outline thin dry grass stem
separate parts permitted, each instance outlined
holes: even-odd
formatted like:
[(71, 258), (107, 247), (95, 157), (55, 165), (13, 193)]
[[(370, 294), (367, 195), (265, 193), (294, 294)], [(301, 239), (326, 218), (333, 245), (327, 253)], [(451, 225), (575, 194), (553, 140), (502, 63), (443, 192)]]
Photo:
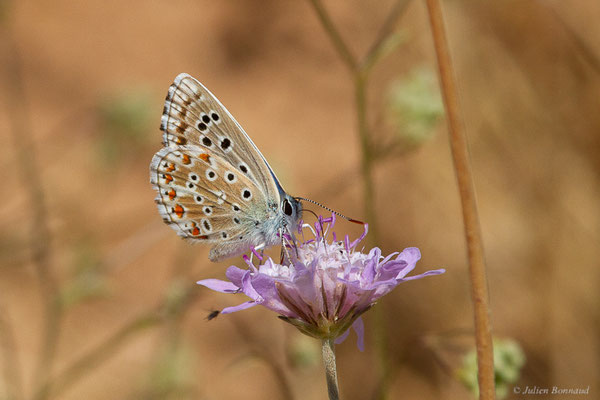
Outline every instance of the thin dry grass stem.
[(356, 57), (351, 52), (336, 27), (320, 0), (309, 0), (315, 10), (320, 21), (323, 27), (326, 31), (342, 60), (351, 72), (353, 73), (357, 70), (358, 64)]
[(2, 372), (4, 376), (5, 394), (4, 400), (20, 400), (24, 398), (23, 391), (22, 374), (21, 364), (18, 359), (16, 340), (12, 324), (10, 324), (8, 312), (2, 303), (0, 306), (0, 349), (2, 352)]
[(439, 0), (427, 0), (427, 4), (434, 43), (438, 64), (443, 97), (446, 110), (451, 147), (461, 200), (464, 225), (467, 245), (471, 286), (471, 295), (474, 308), (475, 334), (478, 363), (478, 376), (480, 395), (480, 399), (490, 400), (495, 398), (493, 354), (490, 315), (483, 247), (477, 210), (475, 194), (469, 158), (467, 140), (460, 119), (460, 112), (458, 96), (444, 26), (441, 8)]
[(36, 394), (34, 398), (56, 398), (79, 381), (83, 377), (114, 355), (136, 335), (148, 329), (161, 324), (167, 319), (176, 319), (188, 310), (197, 298), (199, 291), (195, 290), (197, 285), (193, 284), (184, 289), (184, 293), (175, 304), (168, 298), (152, 309), (133, 318), (108, 338), (102, 342), (72, 363), (52, 378), (44, 383)]
[(4, 49), (3, 56), (7, 58), (3, 64), (5, 68), (5, 107), (9, 121), (14, 143), (17, 160), (22, 179), (28, 193), (32, 218), (30, 222), (30, 243), (32, 254), (32, 262), (35, 268), (40, 283), (44, 307), (44, 324), (40, 355), (35, 371), (34, 384), (39, 385), (46, 380), (51, 369), (55, 357), (60, 330), (60, 323), (62, 312), (62, 306), (58, 298), (58, 284), (51, 263), (50, 244), (52, 240), (47, 220), (47, 211), (44, 192), (40, 176), (41, 169), (37, 162), (36, 151), (32, 137), (28, 107), (20, 62), (20, 54), (16, 43), (8, 26), (4, 30)]
[(395, 26), (398, 20), (403, 13), (410, 2), (410, 0), (399, 0), (394, 5), (382, 26), (375, 40), (370, 47), (368, 51), (361, 61), (360, 65), (363, 70), (369, 70), (378, 61), (385, 46), (386, 41), (393, 36)]

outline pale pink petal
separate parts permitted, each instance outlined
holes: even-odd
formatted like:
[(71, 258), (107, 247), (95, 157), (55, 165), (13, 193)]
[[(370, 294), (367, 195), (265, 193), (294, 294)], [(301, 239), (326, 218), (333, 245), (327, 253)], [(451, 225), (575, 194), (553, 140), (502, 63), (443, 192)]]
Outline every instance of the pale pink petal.
[(247, 301), (237, 306), (233, 306), (224, 308), (221, 312), (221, 314), (227, 314), (235, 312), (240, 311), (253, 307), (257, 305), (257, 303), (253, 301)]
[(206, 279), (204, 280), (197, 281), (197, 284), (204, 286), (212, 290), (224, 293), (235, 293), (239, 291), (239, 287), (230, 282), (216, 279)]

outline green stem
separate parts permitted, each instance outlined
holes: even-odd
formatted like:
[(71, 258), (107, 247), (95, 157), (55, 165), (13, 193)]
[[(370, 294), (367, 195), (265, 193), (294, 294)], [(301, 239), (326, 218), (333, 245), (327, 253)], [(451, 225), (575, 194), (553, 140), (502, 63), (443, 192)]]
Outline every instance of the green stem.
[(357, 62), (354, 56), (350, 51), (331, 19), (329, 15), (323, 6), (320, 0), (309, 0), (313, 6), (321, 23), (326, 31), (342, 60), (352, 73), (357, 70)]
[(44, 314), (43, 334), (41, 346), (41, 353), (34, 371), (34, 385), (40, 385), (47, 380), (55, 358), (60, 331), (60, 325), (63, 309), (58, 297), (59, 286), (51, 261), (51, 250), (50, 245), (52, 241), (51, 232), (48, 225), (48, 217), (44, 191), (40, 174), (43, 169), (38, 163), (35, 143), (32, 138), (32, 131), (21, 64), (18, 44), (8, 26), (3, 32), (6, 42), (8, 61), (4, 64), (6, 69), (6, 84), (5, 93), (8, 100), (5, 107), (9, 118), (10, 129), (15, 143), (16, 157), (25, 187), (29, 196), (31, 216), (30, 235), (31, 240), (32, 260), (40, 285), (44, 309)]
[(322, 342), (322, 350), (323, 360), (325, 368), (326, 378), (328, 390), (329, 400), (339, 400), (339, 392), (337, 376), (336, 360), (335, 355), (334, 343), (334, 339), (324, 339)]
[(358, 130), (358, 134), (361, 145), (361, 171), (363, 182), (363, 194), (366, 220), (369, 224), (369, 230), (368, 243), (371, 245), (378, 242), (378, 227), (375, 206), (375, 187), (373, 179), (373, 158), (369, 127), (367, 117), (367, 101), (366, 96), (367, 76), (361, 73), (357, 73), (355, 79), (355, 96)]

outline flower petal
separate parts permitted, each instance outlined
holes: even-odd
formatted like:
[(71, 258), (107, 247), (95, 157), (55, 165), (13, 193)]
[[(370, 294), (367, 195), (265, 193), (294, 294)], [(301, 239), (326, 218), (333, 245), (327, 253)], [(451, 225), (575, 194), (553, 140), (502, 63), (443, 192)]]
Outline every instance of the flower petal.
[(212, 290), (224, 293), (235, 293), (239, 291), (239, 287), (231, 282), (221, 280), (217, 279), (207, 279), (203, 280), (197, 281), (197, 284), (204, 286)]
[(357, 346), (361, 352), (364, 351), (364, 323), (362, 319), (362, 317), (358, 317), (354, 322), (352, 326), (357, 335)]
[(249, 297), (258, 302), (262, 302), (262, 298), (260, 295), (254, 288), (252, 284), (252, 282), (253, 274), (251, 274), (248, 270), (248, 273), (243, 277), (242, 282), (242, 289), (244, 293), (245, 294)]
[(422, 274), (412, 276), (397, 280), (400, 282), (418, 279), (422, 278), (426, 276), (435, 275), (437, 275), (445, 273), (445, 269), (437, 269), (439, 270), (434, 270), (428, 271)]
[(226, 275), (229, 280), (233, 283), (240, 288), (242, 287), (242, 282), (243, 278), (248, 272), (248, 270), (238, 268), (238, 267), (234, 266), (230, 266), (226, 271)]
[(349, 328), (341, 335), (336, 338), (334, 342), (336, 344), (340, 344), (345, 341), (345, 340), (348, 336), (350, 332), (350, 328)]
[(395, 261), (403, 261), (407, 263), (406, 267), (402, 269), (396, 277), (396, 279), (401, 279), (414, 269), (417, 262), (421, 258), (421, 254), (418, 248), (414, 247), (410, 247), (403, 250), (398, 256)]
[(247, 301), (237, 306), (233, 306), (224, 308), (221, 312), (221, 314), (226, 314), (244, 310), (252, 307), (257, 305), (259, 303), (257, 303), (253, 301)]
[(376, 276), (377, 271), (376, 271), (381, 254), (381, 250), (376, 247), (369, 252), (366, 263), (363, 270), (361, 277), (361, 285), (368, 286), (372, 284)]

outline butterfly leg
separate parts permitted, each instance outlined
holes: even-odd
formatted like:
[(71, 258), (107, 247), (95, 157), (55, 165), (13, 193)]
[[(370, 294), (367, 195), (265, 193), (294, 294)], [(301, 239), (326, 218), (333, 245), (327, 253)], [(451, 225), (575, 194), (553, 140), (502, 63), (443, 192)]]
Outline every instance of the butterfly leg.
[(298, 257), (298, 249), (295, 236), (288, 230), (288, 236), (284, 235), (283, 230), (286, 228), (279, 228), (279, 235), (281, 239), (281, 262), (282, 264), (285, 258), (290, 262), (292, 261), (288, 249), (294, 248), (294, 253), (296, 260)]
[(289, 248), (293, 248), (295, 257), (298, 258), (298, 251), (297, 240), (295, 234), (290, 230), (288, 226), (285, 226), (284, 229), (286, 229), (288, 234), (287, 238), (284, 236), (287, 242), (287, 247)]

